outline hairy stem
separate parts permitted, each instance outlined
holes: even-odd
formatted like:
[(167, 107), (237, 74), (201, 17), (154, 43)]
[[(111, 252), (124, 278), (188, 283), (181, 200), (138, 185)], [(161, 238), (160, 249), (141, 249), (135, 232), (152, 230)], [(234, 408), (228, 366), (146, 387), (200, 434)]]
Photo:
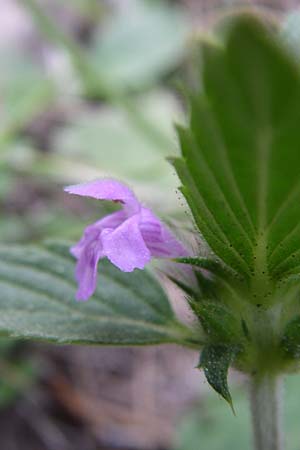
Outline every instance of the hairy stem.
[(268, 374), (265, 374), (259, 377), (252, 377), (250, 390), (252, 418), (254, 441), (254, 446), (255, 450), (283, 450), (283, 446), (282, 411), (282, 379), (276, 376)]

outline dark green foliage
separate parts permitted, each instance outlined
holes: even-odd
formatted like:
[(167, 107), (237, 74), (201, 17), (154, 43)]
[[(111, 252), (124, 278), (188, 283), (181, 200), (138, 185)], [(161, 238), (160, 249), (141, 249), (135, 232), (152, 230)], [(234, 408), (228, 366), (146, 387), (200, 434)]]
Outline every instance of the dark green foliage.
[(178, 133), (183, 158), (175, 159), (174, 164), (182, 183), (182, 190), (192, 210), (197, 225), (212, 249), (225, 263), (248, 279), (262, 277), (266, 283), (299, 270), (300, 260), (299, 206), (300, 198), (300, 132), (299, 127), (300, 75), (295, 63), (283, 48), (274, 30), (270, 30), (257, 19), (250, 16), (242, 16), (232, 19), (228, 27), (224, 44), (205, 44), (202, 48), (202, 78), (203, 90), (190, 96), (191, 117), (187, 128), (178, 127)]
[(295, 358), (299, 358), (300, 356), (300, 316), (297, 316), (292, 320), (288, 323), (284, 331), (284, 334), (282, 340), (282, 346), (285, 351), (291, 356)]
[(199, 318), (203, 328), (207, 334), (209, 341), (222, 342), (226, 343), (229, 342), (239, 342), (242, 330), (241, 329), (241, 325), (237, 319), (226, 306), (221, 303), (214, 301), (200, 300), (199, 302), (191, 300), (191, 305), (193, 310)]
[[(181, 189), (191, 209), (196, 225), (212, 251), (209, 258), (201, 257), (183, 261), (199, 270), (205, 269), (211, 282), (210, 291), (201, 289), (201, 281), (198, 295), (189, 294), (191, 307), (199, 318), (206, 336), (207, 345), (202, 352), (202, 365), (209, 383), (231, 403), (226, 380), (228, 367), (235, 361), (236, 367), (251, 373), (261, 370), (283, 371), (289, 359), (300, 357), (300, 320), (292, 318), (299, 315), (300, 224), (300, 69), (274, 26), (269, 26), (256, 16), (241, 15), (229, 18), (217, 40), (201, 43), (198, 77), (200, 90), (188, 94), (190, 117), (186, 127), (178, 126), (177, 130), (182, 156), (172, 160), (182, 184)], [(236, 344), (240, 350), (238, 356), (232, 352)]]
[(211, 345), (205, 346), (201, 353), (200, 362), (198, 367), (203, 369), (208, 382), (230, 405), (232, 408), (232, 401), (227, 382), (227, 375), (229, 367), (238, 352), (238, 347), (233, 345), (224, 345), (221, 344), (217, 345)]
[(194, 336), (192, 331), (177, 322), (164, 292), (156, 280), (146, 271), (136, 271), (131, 274), (122, 273), (107, 261), (102, 261), (99, 268), (99, 280), (96, 293), (87, 303), (75, 301), (76, 283), (74, 277), (74, 260), (69, 254), (69, 246), (59, 244), (42, 247), (8, 247), (0, 246), (0, 331), (2, 335), (51, 341), (62, 344), (66, 343), (108, 345), (141, 345), (173, 342), (184, 343)]

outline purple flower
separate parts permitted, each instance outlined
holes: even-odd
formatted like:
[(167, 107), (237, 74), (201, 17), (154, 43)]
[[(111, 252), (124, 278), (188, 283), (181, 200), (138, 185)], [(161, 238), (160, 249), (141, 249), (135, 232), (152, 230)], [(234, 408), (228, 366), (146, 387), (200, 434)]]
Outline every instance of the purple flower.
[(130, 272), (137, 268), (142, 270), (152, 257), (169, 258), (187, 256), (189, 252), (184, 247), (156, 216), (139, 202), (132, 191), (128, 187), (113, 179), (102, 179), (82, 184), (66, 187), (65, 191), (72, 194), (94, 198), (101, 200), (109, 200), (122, 203), (122, 209), (105, 217), (86, 228), (80, 241), (71, 248), (71, 253), (77, 258), (76, 279), (79, 285), (76, 298), (80, 300), (86, 300), (95, 292), (97, 281), (97, 266), (100, 259), (106, 257), (123, 272)]

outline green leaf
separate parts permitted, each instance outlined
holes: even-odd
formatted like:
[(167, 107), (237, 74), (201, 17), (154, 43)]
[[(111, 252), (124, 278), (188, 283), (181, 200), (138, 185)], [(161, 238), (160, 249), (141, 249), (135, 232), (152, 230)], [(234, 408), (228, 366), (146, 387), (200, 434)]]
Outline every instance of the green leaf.
[(199, 368), (203, 368), (207, 381), (213, 388), (219, 394), (228, 402), (232, 409), (233, 409), (232, 401), (227, 382), (227, 375), (229, 367), (236, 355), (238, 350), (237, 346), (231, 345), (221, 345), (208, 345), (203, 348), (200, 358)]
[(0, 113), (1, 124), (0, 127), (0, 146), (6, 145), (6, 140), (10, 139), (14, 134), (22, 129), (32, 121), (36, 116), (47, 108), (49, 108), (49, 104), (55, 99), (56, 94), (54, 84), (34, 63), (29, 61), (17, 54), (9, 54), (1, 51), (0, 58), (0, 88), (3, 93), (3, 100), (2, 98), (3, 107)]
[[(199, 442), (201, 449), (218, 450), (253, 450), (252, 442), (251, 415), (249, 409), (249, 401), (245, 384), (239, 381), (233, 387), (234, 405), (237, 413), (234, 421), (230, 413), (225, 402), (220, 402), (217, 396), (213, 395), (212, 391), (206, 392), (201, 392), (195, 402), (193, 408), (183, 415), (176, 429), (176, 443), (174, 450), (199, 450)], [(286, 425), (286, 450), (299, 450), (299, 414), (300, 410), (299, 403), (299, 373), (285, 376), (284, 383), (284, 390), (285, 394), (284, 409), (283, 413)]]
[(32, 385), (36, 381), (37, 375), (35, 369), (30, 361), (22, 360), (15, 362), (11, 362), (4, 360), (1, 364), (0, 393), (0, 410), (7, 408), (17, 401), (18, 397), (22, 396), (23, 393), (28, 392)]
[(61, 244), (50, 244), (44, 247), (22, 247), (0, 246), (0, 334), (13, 337), (37, 339), (62, 344), (68, 343), (79, 344), (114, 345), (142, 345), (175, 342), (182, 343), (187, 342), (192, 335), (192, 331), (177, 322), (164, 292), (156, 280), (146, 271), (136, 271), (130, 274), (121, 272), (107, 261), (101, 261), (98, 286), (95, 295), (87, 302), (76, 302), (75, 298), (76, 284), (74, 280), (75, 261), (69, 254), (69, 247)]
[(211, 342), (221, 342), (225, 343), (239, 341), (242, 334), (241, 322), (234, 316), (226, 306), (216, 301), (212, 301), (200, 299), (201, 300), (194, 299), (190, 301), (190, 303), (193, 310), (198, 317)]
[(282, 339), (281, 344), (282, 347), (286, 353), (295, 358), (300, 358), (300, 316), (297, 316), (288, 323), (285, 328)]
[(285, 48), (274, 30), (269, 29), (254, 17), (244, 15), (231, 19), (223, 42), (219, 44), (205, 44), (202, 48), (202, 91), (191, 95), (190, 104), (191, 116), (188, 128), (179, 127), (178, 132), (183, 158), (175, 159), (174, 164), (182, 183), (182, 191), (188, 201), (198, 227), (213, 251), (229, 266), (247, 278), (255, 276), (268, 292), (270, 283), (287, 274), (300, 271), (300, 230), (299, 213), (300, 191), (300, 130), (299, 126), (300, 76), (297, 65)]
[[(165, 159), (170, 150), (158, 145), (155, 140), (145, 139), (144, 131), (136, 128), (125, 113), (108, 107), (101, 110), (93, 110), (81, 112), (73, 117), (73, 121), (58, 130), (54, 138), (54, 145), (55, 153), (49, 155), (43, 168), (37, 168), (37, 172), (42, 172), (57, 178), (58, 177), (65, 183), (81, 182), (92, 178), (110, 175), (127, 181), (146, 202), (161, 204), (163, 212), (178, 211), (178, 200), (174, 192), (179, 181), (174, 175), (173, 170)], [(138, 113), (143, 116), (168, 140), (172, 143), (175, 137), (172, 122), (179, 117), (179, 109), (174, 99), (163, 90), (159, 90), (147, 95), (142, 96), (137, 104)], [(126, 154), (126, 158), (120, 158), (120, 152)], [(163, 198), (160, 194), (164, 192)]]
[(130, 14), (118, 14), (112, 17), (100, 31), (96, 38), (90, 56), (90, 64), (94, 66), (100, 77), (110, 88), (115, 90), (138, 89), (152, 84), (171, 70), (175, 68), (183, 56), (187, 36), (188, 26), (183, 13), (177, 8), (161, 4), (150, 5), (142, 1), (132, 4)]
[(183, 264), (187, 264), (192, 266), (208, 270), (216, 276), (226, 280), (231, 279), (238, 279), (238, 276), (236, 272), (223, 265), (222, 262), (216, 259), (204, 257), (183, 257), (179, 258), (175, 258), (174, 260), (179, 263)]

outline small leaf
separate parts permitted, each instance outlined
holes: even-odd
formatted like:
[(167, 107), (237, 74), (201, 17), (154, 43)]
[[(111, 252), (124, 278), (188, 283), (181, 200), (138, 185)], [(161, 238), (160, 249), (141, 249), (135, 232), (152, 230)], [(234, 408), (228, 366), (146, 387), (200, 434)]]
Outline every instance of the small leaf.
[(175, 261), (179, 263), (191, 265), (191, 266), (200, 268), (205, 269), (211, 272), (215, 275), (219, 277), (227, 280), (232, 278), (236, 280), (239, 278), (237, 273), (226, 266), (219, 260), (205, 257), (183, 257), (181, 258), (175, 258)]
[(0, 334), (13, 337), (37, 339), (62, 344), (129, 345), (144, 345), (174, 342), (183, 343), (190, 339), (197, 341), (191, 330), (183, 325), (178, 323), (172, 311), (165, 293), (156, 280), (146, 271), (135, 271), (130, 274), (121, 272), (106, 260), (100, 262), (98, 287), (95, 294), (87, 303), (75, 301), (76, 284), (74, 278), (75, 261), (69, 254), (69, 247), (61, 244), (49, 244), (44, 247), (22, 247), (0, 246)]
[(242, 329), (239, 322), (226, 306), (215, 301), (211, 301), (200, 299), (199, 301), (191, 299), (190, 303), (193, 310), (198, 317), (205, 331), (211, 340), (214, 340), (218, 342), (230, 342), (240, 340), (240, 336), (242, 335)]
[(299, 358), (300, 356), (300, 316), (298, 316), (288, 323), (285, 329), (281, 344), (285, 352), (287, 352), (287, 353), (295, 358)]
[(228, 387), (227, 378), (228, 370), (238, 351), (237, 346), (220, 344), (218, 345), (208, 345), (201, 351), (200, 362), (198, 368), (202, 368), (208, 382), (214, 390), (222, 396), (229, 404), (234, 412), (231, 396)]

